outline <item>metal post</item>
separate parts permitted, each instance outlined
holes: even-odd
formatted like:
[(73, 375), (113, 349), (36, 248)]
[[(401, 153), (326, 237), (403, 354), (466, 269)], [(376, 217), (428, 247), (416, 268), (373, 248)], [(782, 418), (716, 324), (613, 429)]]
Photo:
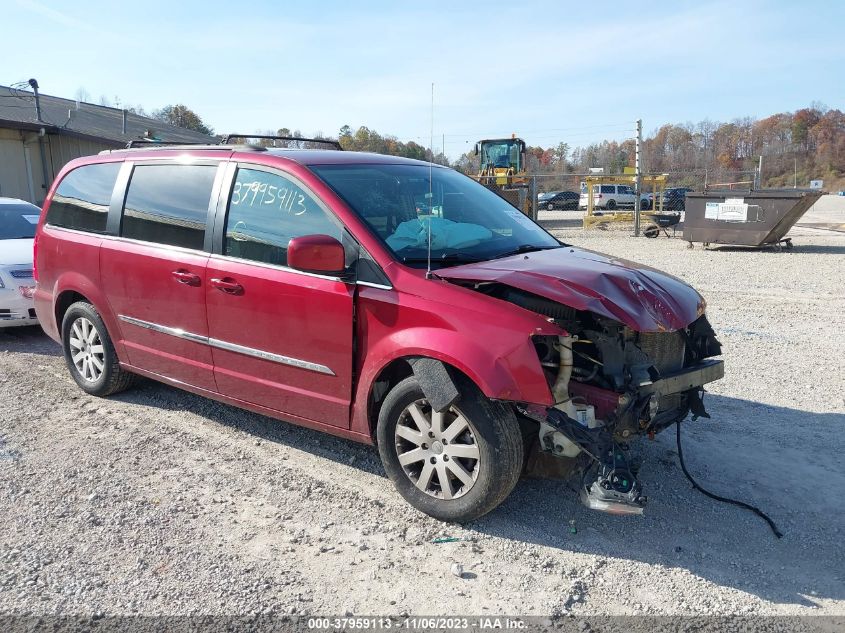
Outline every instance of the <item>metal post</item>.
[(762, 189), (762, 169), (763, 157), (761, 154), (759, 158), (759, 163), (757, 171), (757, 180), (755, 189)]
[(127, 131), (127, 116), (128, 114), (126, 109), (122, 109), (122, 134), (126, 135)]
[(535, 222), (538, 221), (537, 187), (536, 180), (536, 176), (532, 176), (530, 181), (529, 188), (529, 194), (531, 201), (531, 217)]
[[(47, 159), (44, 140), (45, 133), (45, 128), (42, 127), (38, 132), (38, 141), (41, 158), (42, 173), (43, 177), (42, 189), (47, 190), (49, 186), (47, 164)], [(27, 81), (33, 89), (36, 109), (36, 117), (38, 122), (43, 123), (40, 103), (39, 86), (36, 79), (32, 78)]]
[(794, 179), (793, 188), (797, 190), (797, 158), (794, 158)]
[(642, 133), (642, 119), (636, 120), (637, 132), (635, 150), (635, 190), (634, 213), (634, 230), (636, 238), (640, 236), (640, 225), (641, 203), (640, 195), (641, 187), (641, 155)]
[(40, 103), (39, 86), (37, 80), (31, 77), (28, 82), (31, 87), (33, 88), (35, 101), (37, 122), (43, 122), (41, 111)]

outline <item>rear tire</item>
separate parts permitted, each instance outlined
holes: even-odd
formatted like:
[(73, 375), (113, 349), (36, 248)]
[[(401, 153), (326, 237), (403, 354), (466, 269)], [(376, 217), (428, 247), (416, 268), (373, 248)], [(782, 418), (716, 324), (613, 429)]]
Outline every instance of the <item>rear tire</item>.
[(136, 376), (120, 367), (116, 352), (102, 319), (90, 303), (80, 301), (71, 305), (65, 313), (62, 322), (62, 344), (65, 360), (72, 377), (82, 390), (89, 394), (97, 396), (107, 396), (125, 390), (135, 382)]
[(459, 523), (473, 520), (493, 510), (510, 494), (519, 479), (522, 469), (524, 452), (522, 435), (515, 414), (509, 406), (489, 400), (468, 380), (461, 380), (458, 385), (462, 395), (454, 405), (440, 415), (432, 411), (416, 378), (410, 376), (395, 386), (387, 396), (380, 411), (377, 427), (378, 448), (385, 471), (402, 497), (417, 509), (439, 520)]
[(609, 200), (606, 205), (606, 209), (609, 210), (615, 210), (617, 205), (615, 200)]

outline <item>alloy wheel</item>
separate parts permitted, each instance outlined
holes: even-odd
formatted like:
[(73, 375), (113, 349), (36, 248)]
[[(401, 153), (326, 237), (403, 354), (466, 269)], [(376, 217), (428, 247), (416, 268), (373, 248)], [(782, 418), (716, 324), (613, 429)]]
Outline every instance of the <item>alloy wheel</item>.
[(442, 412), (435, 412), (426, 399), (420, 399), (411, 403), (400, 415), (395, 430), (395, 448), (401, 466), (406, 475), (417, 488), (430, 496), (441, 499), (455, 499), (467, 493), (476, 482), (481, 466), (479, 449), (472, 423), (454, 406)]
[(79, 375), (88, 382), (95, 382), (100, 379), (105, 368), (105, 350), (99, 334), (93, 323), (85, 317), (79, 317), (71, 324), (69, 342), (71, 350), (71, 359)]

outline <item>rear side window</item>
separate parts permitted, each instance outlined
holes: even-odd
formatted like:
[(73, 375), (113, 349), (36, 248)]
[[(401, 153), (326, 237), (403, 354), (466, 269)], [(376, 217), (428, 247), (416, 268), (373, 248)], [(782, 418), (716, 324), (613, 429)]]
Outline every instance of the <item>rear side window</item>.
[(107, 224), (109, 206), (114, 186), (121, 163), (114, 162), (82, 166), (68, 173), (59, 185), (54, 195), (47, 214), (46, 222), (54, 226), (98, 233), (105, 233)]
[(601, 188), (601, 193), (606, 194), (604, 193), (611, 194), (615, 193), (615, 186), (613, 185), (602, 185)]
[(224, 254), (234, 257), (280, 265), (287, 265), (287, 245), (293, 237), (322, 234), (341, 240), (341, 227), (317, 202), (315, 198), (291, 180), (280, 175), (258, 170), (242, 168), (238, 170), (231, 194), (225, 233)]
[(121, 236), (144, 241), (199, 250), (203, 249), (208, 208), (217, 167), (209, 165), (139, 165), (134, 168), (128, 189), (123, 212)]

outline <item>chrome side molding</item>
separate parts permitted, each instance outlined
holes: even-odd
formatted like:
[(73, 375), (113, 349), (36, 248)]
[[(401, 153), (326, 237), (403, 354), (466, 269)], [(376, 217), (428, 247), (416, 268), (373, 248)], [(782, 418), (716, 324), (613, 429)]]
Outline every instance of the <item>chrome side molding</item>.
[(124, 315), (117, 315), (120, 320), (135, 326), (216, 348), (281, 364), (332, 376), (337, 375), (328, 367), (321, 364), (282, 355), (267, 351), (240, 345), (226, 341), (212, 338), (189, 332), (179, 328), (170, 327)]

